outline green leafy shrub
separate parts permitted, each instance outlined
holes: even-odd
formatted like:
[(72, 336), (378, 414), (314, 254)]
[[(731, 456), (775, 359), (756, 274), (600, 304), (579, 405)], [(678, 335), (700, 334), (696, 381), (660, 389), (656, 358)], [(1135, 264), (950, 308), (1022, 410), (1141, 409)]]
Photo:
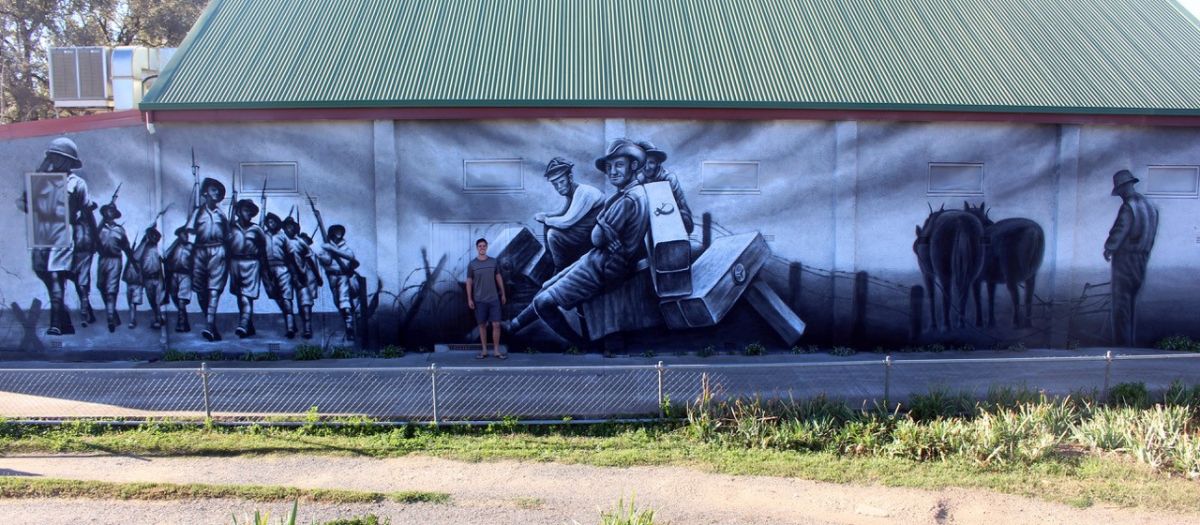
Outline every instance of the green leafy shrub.
[(404, 347), (395, 345), (386, 345), (380, 350), (379, 355), (382, 358), (388, 359), (405, 357), (406, 353), (406, 349)]
[(329, 356), (330, 359), (348, 359), (357, 357), (356, 347), (344, 345), (335, 346), (330, 349)]
[(637, 509), (633, 500), (631, 499), (627, 508), (623, 500), (619, 501), (613, 511), (601, 511), (601, 525), (655, 525), (654, 515), (654, 511), (649, 509), (641, 510)]
[(571, 345), (563, 352), (567, 355), (580, 355), (583, 353), (576, 345)]
[(320, 346), (308, 344), (300, 344), (295, 347), (293, 355), (293, 359), (298, 361), (317, 360), (321, 359), (324, 355), (324, 349)]
[(1163, 339), (1156, 343), (1155, 347), (1159, 349), (1172, 351), (1195, 352), (1200, 352), (1200, 342), (1194, 340), (1187, 336), (1179, 335), (1174, 335)]
[(766, 349), (763, 345), (758, 342), (747, 344), (744, 350), (744, 354), (747, 356), (760, 356), (766, 354)]
[(700, 350), (697, 354), (700, 357), (705, 358), (710, 357), (717, 354), (715, 345), (707, 345)]
[(167, 348), (164, 353), (162, 359), (164, 361), (196, 361), (200, 360), (200, 355), (195, 352), (182, 352), (173, 348)]
[(836, 346), (831, 349), (830, 353), (835, 356), (851, 356), (856, 354), (857, 352), (854, 348), (842, 346)]
[(936, 388), (930, 390), (928, 394), (915, 394), (910, 397), (907, 406), (909, 417), (918, 421), (930, 421), (935, 419), (969, 415), (974, 413), (976, 404), (974, 397), (970, 392), (953, 393), (946, 389)]
[(1112, 387), (1108, 394), (1108, 401), (1110, 405), (1140, 408), (1148, 408), (1151, 402), (1149, 393), (1144, 382), (1128, 382), (1126, 383), (1120, 383)]

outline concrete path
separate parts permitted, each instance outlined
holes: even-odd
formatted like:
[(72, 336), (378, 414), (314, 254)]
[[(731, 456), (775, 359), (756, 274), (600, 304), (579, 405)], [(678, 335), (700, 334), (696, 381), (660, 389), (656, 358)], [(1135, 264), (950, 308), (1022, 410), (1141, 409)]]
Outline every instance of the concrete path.
[[(1200, 514), (1184, 515), (1137, 509), (1094, 507), (1085, 509), (977, 490), (955, 489), (933, 491), (873, 486), (838, 485), (797, 479), (713, 474), (675, 467), (606, 468), (577, 465), (511, 462), (469, 463), (415, 456), (386, 459), (307, 456), (208, 458), (159, 458), (104, 456), (0, 457), (0, 472), (7, 475), (111, 481), (266, 485), (350, 489), (383, 492), (414, 490), (447, 492), (453, 501), (445, 505), (302, 505), (301, 523), (372, 513), (391, 518), (393, 523), (516, 524), (598, 524), (600, 510), (611, 510), (619, 500), (635, 500), (638, 507), (653, 509), (658, 523), (687, 524), (882, 524), (1004, 523), (1008, 525), (1060, 523), (1182, 524), (1200, 523)], [(289, 504), (267, 505), (228, 500), (177, 502), (49, 500), (0, 500), (0, 513), (8, 524), (78, 523), (83, 516), (88, 523), (230, 523), (231, 513), (240, 516), (268, 507), (278, 517)]]

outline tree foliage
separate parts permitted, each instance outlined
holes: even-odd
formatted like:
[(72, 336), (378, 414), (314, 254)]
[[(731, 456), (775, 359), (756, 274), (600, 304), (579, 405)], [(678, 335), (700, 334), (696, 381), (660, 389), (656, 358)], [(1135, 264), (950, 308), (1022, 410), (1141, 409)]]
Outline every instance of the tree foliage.
[(113, 46), (136, 45), (151, 47), (177, 47), (206, 4), (208, 0), (0, 0), (0, 123), (41, 119), (55, 116), (56, 112), (49, 97), (48, 48), (52, 46)]

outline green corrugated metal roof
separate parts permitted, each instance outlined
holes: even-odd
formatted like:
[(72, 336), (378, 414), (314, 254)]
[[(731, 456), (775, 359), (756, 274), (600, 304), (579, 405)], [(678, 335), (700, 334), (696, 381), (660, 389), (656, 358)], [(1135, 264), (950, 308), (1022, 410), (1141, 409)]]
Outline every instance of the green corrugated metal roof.
[(238, 108), (550, 106), (590, 107), (607, 106), (942, 110), (1176, 114), (1200, 114), (1200, 32), (1197, 21), (1170, 0), (213, 0), (141, 106), (145, 110)]

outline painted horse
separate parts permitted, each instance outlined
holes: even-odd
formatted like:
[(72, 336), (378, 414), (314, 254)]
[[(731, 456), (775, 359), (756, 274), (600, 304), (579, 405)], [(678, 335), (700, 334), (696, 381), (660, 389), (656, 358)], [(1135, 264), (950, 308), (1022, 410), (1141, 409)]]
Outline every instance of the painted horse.
[[(935, 211), (930, 206), (930, 213), (923, 226), (917, 226), (913, 249), (919, 263), (930, 303), (931, 319), (935, 330), (938, 326), (935, 299), (935, 284), (942, 292), (943, 329), (950, 329), (952, 325), (950, 313), (951, 305), (955, 306), (955, 326), (965, 327), (965, 312), (967, 297), (982, 273), (984, 258), (984, 229), (980, 220), (968, 211), (946, 210), (943, 205), (941, 210)], [(979, 315), (977, 302), (977, 323)]]
[[(981, 221), (985, 230), (985, 258), (983, 271), (974, 288), (977, 306), (980, 298), (980, 285), (986, 282), (988, 295), (988, 326), (995, 326), (994, 299), (996, 284), (1004, 283), (1008, 289), (1013, 307), (1013, 327), (1032, 327), (1032, 306), (1037, 273), (1043, 260), (1045, 249), (1045, 237), (1042, 228), (1034, 221), (1024, 218), (1010, 218), (992, 222), (983, 202), (975, 208), (964, 202), (964, 210), (972, 214)], [(1025, 306), (1024, 316), (1021, 311), (1019, 285), (1023, 285)]]

